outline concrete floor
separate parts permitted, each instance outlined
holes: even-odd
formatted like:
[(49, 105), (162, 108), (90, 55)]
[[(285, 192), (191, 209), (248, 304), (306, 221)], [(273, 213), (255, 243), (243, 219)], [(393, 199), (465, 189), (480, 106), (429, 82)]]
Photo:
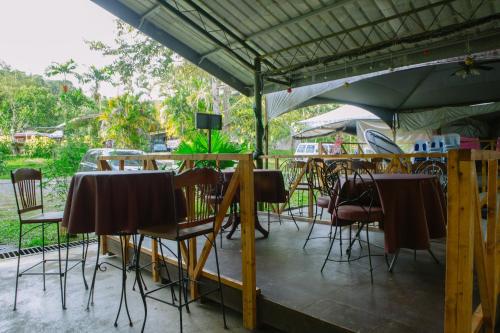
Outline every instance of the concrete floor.
[[(117, 329), (113, 325), (119, 303), (121, 276), (118, 270), (111, 268), (104, 272), (98, 272), (96, 282), (95, 303), (88, 313), (86, 309), (88, 294), (83, 285), (80, 268), (76, 268), (68, 274), (67, 309), (62, 311), (58, 276), (47, 276), (47, 287), (45, 293), (42, 289), (42, 276), (24, 276), (20, 280), (17, 311), (12, 311), (13, 307), (16, 263), (16, 259), (0, 260), (0, 328), (0, 332), (107, 332), (111, 331), (128, 332), (139, 332), (142, 324), (143, 308), (139, 293), (131, 290), (133, 279), (129, 278), (128, 298), (133, 327), (129, 327), (125, 312), (122, 310)], [(224, 330), (219, 305), (210, 303), (191, 305), (191, 314), (183, 313), (184, 318), (183, 323), (184, 332), (250, 332), (242, 327), (241, 314), (227, 310), (228, 330)], [(179, 318), (177, 309), (148, 299), (148, 318), (145, 332), (179, 332)], [(89, 252), (89, 262), (86, 269), (86, 275), (90, 286), (92, 264), (95, 259), (95, 244)], [(42, 255), (21, 257), (21, 265), (25, 267), (40, 260)], [(154, 283), (150, 279), (149, 275), (145, 274), (146, 284), (151, 287)], [(49, 263), (48, 269), (57, 270), (57, 263)], [(271, 329), (263, 329), (254, 332), (277, 332)], [(58, 252), (52, 252), (49, 257), (56, 258)], [(117, 264), (120, 262), (115, 258), (110, 258)]]

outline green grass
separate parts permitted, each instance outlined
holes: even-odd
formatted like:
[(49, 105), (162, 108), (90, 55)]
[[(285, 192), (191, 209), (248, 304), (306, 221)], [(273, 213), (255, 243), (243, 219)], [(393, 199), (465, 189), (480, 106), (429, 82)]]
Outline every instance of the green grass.
[[(5, 244), (16, 247), (18, 246), (19, 228), (19, 221), (15, 210), (4, 210), (0, 212), (0, 244)], [(34, 229), (23, 236), (22, 248), (38, 246), (42, 246), (42, 228), (40, 227)], [(60, 226), (56, 224), (46, 225), (45, 232), (45, 245), (57, 244), (57, 228)], [(36, 225), (23, 225), (23, 232), (27, 231)], [(64, 243), (66, 239), (66, 234), (61, 231), (61, 242)], [(75, 236), (71, 236), (70, 241), (79, 239), (81, 237)]]
[(22, 156), (7, 156), (5, 160), (5, 166), (6, 168), (4, 173), (0, 174), (0, 179), (10, 179), (10, 171), (20, 168), (29, 168), (42, 169), (42, 173), (46, 171), (48, 163), (51, 159), (39, 158), (30, 158)]

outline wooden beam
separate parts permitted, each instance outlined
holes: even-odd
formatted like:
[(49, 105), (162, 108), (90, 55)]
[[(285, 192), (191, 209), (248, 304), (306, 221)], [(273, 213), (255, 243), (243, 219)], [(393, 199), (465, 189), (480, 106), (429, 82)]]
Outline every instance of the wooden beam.
[(475, 167), (472, 162), (459, 162), (458, 151), (449, 151), (448, 156), (448, 215), (446, 261), (445, 306), (444, 333), (469, 333), (472, 326), (471, 318), (472, 300), (473, 266), (473, 223), (474, 216), (473, 193), (472, 180)]
[(488, 190), (487, 194), (488, 202), (487, 228), (486, 249), (486, 260), (488, 284), (491, 289), (490, 301), (492, 310), (493, 310), (491, 316), (492, 323), (496, 323), (496, 313), (498, 296), (497, 270), (499, 265), (497, 261), (499, 258), (496, 251), (497, 243), (500, 239), (497, 238), (498, 220), (499, 216), (497, 199), (498, 193), (498, 160), (490, 160), (488, 163)]
[[(238, 188), (239, 184), (240, 165), (238, 165), (232, 177), (222, 201), (219, 207), (215, 222), (215, 226), (214, 228), (217, 234), (221, 227), (222, 223), (231, 204)], [(212, 242), (216, 241), (213, 235), (209, 235), (207, 240), (205, 243), (197, 262), (194, 272), (194, 277), (198, 279), (208, 258), (210, 252), (212, 248)]]
[(248, 329), (255, 329), (257, 324), (257, 318), (256, 280), (255, 245), (255, 214), (254, 191), (254, 185), (253, 162), (250, 160), (240, 162), (240, 198), (241, 220), (242, 271), (243, 293), (243, 326)]

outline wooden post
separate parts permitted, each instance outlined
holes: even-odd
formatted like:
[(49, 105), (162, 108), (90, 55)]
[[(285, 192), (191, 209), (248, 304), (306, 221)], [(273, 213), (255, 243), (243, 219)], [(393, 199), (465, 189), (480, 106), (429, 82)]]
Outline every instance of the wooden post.
[(488, 285), (491, 289), (490, 302), (492, 310), (492, 322), (496, 323), (496, 312), (498, 295), (497, 276), (498, 257), (497, 256), (497, 241), (500, 241), (497, 237), (498, 227), (497, 225), (499, 216), (498, 211), (497, 197), (498, 189), (498, 160), (490, 160), (488, 163), (488, 191), (487, 195), (488, 199), (487, 233), (486, 246), (486, 259), (487, 271)]
[(241, 216), (241, 235), (242, 257), (242, 278), (243, 286), (242, 290), (243, 296), (243, 326), (248, 329), (255, 329), (257, 324), (256, 283), (255, 245), (255, 223), (254, 186), (253, 163), (250, 154), (247, 160), (240, 161), (240, 194)]
[(472, 322), (472, 295), (473, 273), (473, 222), (475, 210), (473, 191), (478, 191), (472, 187), (475, 167), (473, 161), (459, 161), (459, 151), (453, 150), (448, 153), (448, 216), (446, 262), (445, 303), (445, 312), (444, 329), (445, 333), (470, 333)]

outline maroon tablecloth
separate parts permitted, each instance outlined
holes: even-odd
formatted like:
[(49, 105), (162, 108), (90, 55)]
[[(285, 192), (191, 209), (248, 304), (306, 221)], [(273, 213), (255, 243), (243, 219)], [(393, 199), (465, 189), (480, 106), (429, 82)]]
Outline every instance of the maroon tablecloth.
[[(283, 173), (279, 170), (272, 170), (254, 169), (254, 196), (256, 202), (275, 203), (282, 203), (286, 202), (286, 193), (284, 184)], [(228, 185), (235, 171), (228, 171), (224, 170), (223, 172), (226, 184)], [(239, 193), (236, 194), (237, 198), (239, 198)]]
[(74, 234), (81, 233), (94, 232), (99, 235), (111, 235), (121, 233), (135, 233), (139, 227), (144, 227), (166, 223), (172, 223), (175, 219), (173, 180), (174, 174), (170, 172), (158, 171), (100, 171), (94, 172), (77, 173), (72, 178), (66, 204), (62, 225), (68, 228), (69, 232)]
[(385, 251), (393, 254), (398, 248), (406, 248), (422, 250), (430, 249), (430, 239), (446, 237), (446, 200), (437, 177), (431, 175), (411, 174), (374, 174), (373, 176), (379, 189), (380, 195), (380, 203), (384, 211), (383, 227), (385, 236)]

